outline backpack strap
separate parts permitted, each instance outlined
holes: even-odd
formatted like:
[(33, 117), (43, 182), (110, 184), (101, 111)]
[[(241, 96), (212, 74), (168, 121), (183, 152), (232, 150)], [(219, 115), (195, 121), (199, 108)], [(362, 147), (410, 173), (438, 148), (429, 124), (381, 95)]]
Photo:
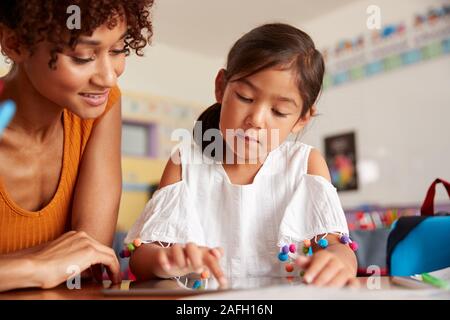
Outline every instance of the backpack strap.
[(443, 184), (450, 198), (450, 183), (442, 179), (437, 178), (431, 185), (429, 188), (424, 201), (421, 208), (421, 215), (424, 216), (430, 216), (434, 215), (434, 200), (436, 188), (436, 184), (441, 183)]

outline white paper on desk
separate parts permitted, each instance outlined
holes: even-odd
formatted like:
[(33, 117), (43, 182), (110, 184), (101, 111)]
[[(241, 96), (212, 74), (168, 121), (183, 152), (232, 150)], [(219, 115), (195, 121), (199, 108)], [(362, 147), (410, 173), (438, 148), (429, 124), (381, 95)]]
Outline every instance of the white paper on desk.
[(441, 269), (436, 271), (430, 272), (428, 274), (433, 276), (442, 280), (444, 280), (450, 283), (450, 267), (443, 269)]
[(223, 292), (213, 293), (184, 298), (188, 300), (407, 300), (411, 299), (415, 300), (430, 299), (450, 300), (450, 293), (439, 289), (410, 290), (404, 289), (398, 289), (390, 290), (382, 289), (378, 290), (342, 288), (344, 289), (328, 288), (322, 288), (311, 286), (293, 286), (289, 287), (283, 286), (248, 290), (234, 290)]

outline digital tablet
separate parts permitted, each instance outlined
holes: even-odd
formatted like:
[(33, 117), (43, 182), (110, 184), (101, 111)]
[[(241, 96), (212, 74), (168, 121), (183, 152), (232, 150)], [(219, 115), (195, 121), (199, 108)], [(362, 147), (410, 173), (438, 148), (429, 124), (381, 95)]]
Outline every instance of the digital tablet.
[(236, 278), (228, 279), (228, 288), (220, 288), (216, 280), (212, 278), (202, 280), (197, 278), (193, 278), (185, 276), (177, 279), (152, 280), (143, 282), (129, 281), (124, 281), (118, 285), (113, 285), (103, 289), (103, 294), (107, 296), (184, 296), (218, 292), (233, 290), (241, 290), (263, 288), (275, 286), (299, 286), (304, 285), (302, 277), (258, 277)]

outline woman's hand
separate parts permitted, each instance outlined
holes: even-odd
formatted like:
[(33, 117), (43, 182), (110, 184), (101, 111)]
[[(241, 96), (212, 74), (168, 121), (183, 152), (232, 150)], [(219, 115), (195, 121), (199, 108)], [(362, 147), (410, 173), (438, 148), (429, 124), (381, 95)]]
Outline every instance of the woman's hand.
[(155, 259), (154, 274), (160, 277), (173, 276), (181, 276), (192, 272), (200, 274), (204, 271), (210, 271), (218, 281), (221, 287), (226, 287), (227, 282), (223, 272), (218, 262), (223, 255), (223, 250), (220, 248), (215, 248), (199, 247), (193, 243), (189, 243), (184, 246), (179, 244), (175, 244), (170, 247), (159, 247), (155, 249), (154, 256)]
[(359, 287), (359, 283), (350, 267), (343, 262), (335, 253), (324, 250), (319, 250), (309, 257), (301, 256), (297, 258), (295, 262), (300, 268), (304, 269), (305, 272), (303, 277), (306, 283), (318, 286), (343, 287), (344, 286)]
[(71, 231), (66, 233), (57, 239), (49, 243), (44, 247), (29, 256), (32, 266), (35, 270), (33, 280), (40, 288), (50, 288), (55, 287), (74, 275), (71, 267), (77, 269), (81, 272), (88, 269), (92, 266), (98, 267), (100, 265), (105, 265), (109, 276), (114, 285), (121, 282), (119, 262), (113, 250), (95, 240), (84, 232)]

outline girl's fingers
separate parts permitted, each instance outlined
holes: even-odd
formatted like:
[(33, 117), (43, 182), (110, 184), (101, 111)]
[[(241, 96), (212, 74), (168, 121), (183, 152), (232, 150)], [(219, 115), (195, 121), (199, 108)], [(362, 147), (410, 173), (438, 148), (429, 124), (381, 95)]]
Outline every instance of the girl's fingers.
[(318, 254), (321, 252), (318, 252), (311, 260), (309, 266), (306, 270), (304, 276), (305, 281), (308, 283), (312, 283), (316, 277), (329, 261), (330, 260), (330, 256), (325, 254), (324, 255)]
[(295, 264), (299, 266), (302, 269), (307, 269), (309, 266), (311, 262), (311, 257), (301, 256), (300, 256), (295, 260)]
[(347, 286), (353, 289), (359, 289), (361, 286), (361, 284), (359, 280), (358, 279), (358, 278), (353, 277), (349, 279), (347, 283)]
[(195, 273), (200, 273), (203, 271), (203, 265), (201, 257), (201, 252), (197, 245), (193, 243), (188, 243), (186, 246), (185, 251), (186, 249), (186, 254)]
[(317, 286), (322, 286), (326, 285), (336, 276), (343, 270), (343, 267), (338, 263), (334, 260), (329, 260), (327, 264), (323, 266), (323, 267), (320, 271), (316, 276), (312, 283)]
[(342, 270), (330, 280), (327, 285), (331, 287), (341, 288), (342, 287), (346, 285), (349, 280), (349, 274), (344, 270)]
[(212, 254), (218, 259), (222, 258), (224, 254), (224, 252), (223, 248), (219, 247), (215, 247), (217, 248), (210, 249), (210, 253)]
[(186, 256), (185, 258), (184, 248), (179, 244), (174, 244), (170, 249), (171, 255), (171, 259), (178, 268), (183, 269), (187, 267)]
[(219, 261), (216, 257), (209, 253), (206, 253), (204, 257), (204, 261), (206, 265), (217, 280), (219, 282), (219, 286), (223, 288), (227, 286), (227, 281), (221, 268), (220, 269)]
[(157, 253), (156, 256), (157, 264), (166, 272), (167, 272), (171, 269), (171, 265), (167, 254), (167, 249), (165, 248), (159, 248)]

